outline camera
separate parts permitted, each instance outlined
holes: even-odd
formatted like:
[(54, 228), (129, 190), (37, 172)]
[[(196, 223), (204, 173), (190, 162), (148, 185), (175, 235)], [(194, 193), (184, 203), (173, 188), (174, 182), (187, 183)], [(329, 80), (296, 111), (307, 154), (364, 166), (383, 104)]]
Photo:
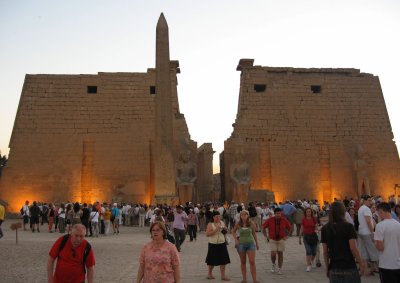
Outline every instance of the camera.
[(227, 227), (226, 229), (225, 227), (221, 229), (221, 232), (222, 234), (226, 234), (227, 232)]

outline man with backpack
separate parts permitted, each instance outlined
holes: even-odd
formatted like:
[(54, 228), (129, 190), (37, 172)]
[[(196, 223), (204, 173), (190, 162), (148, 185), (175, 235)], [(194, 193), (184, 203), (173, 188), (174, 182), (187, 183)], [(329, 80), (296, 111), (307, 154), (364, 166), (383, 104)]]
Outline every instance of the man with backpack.
[[(49, 253), (47, 264), (48, 283), (67, 282), (85, 282), (85, 277), (87, 277), (87, 282), (92, 283), (94, 276), (94, 270), (95, 260), (93, 251), (90, 244), (84, 239), (86, 232), (85, 226), (81, 224), (75, 224), (72, 228), (71, 235), (65, 235), (60, 237), (53, 245)], [(54, 271), (54, 262), (57, 260), (56, 266)]]

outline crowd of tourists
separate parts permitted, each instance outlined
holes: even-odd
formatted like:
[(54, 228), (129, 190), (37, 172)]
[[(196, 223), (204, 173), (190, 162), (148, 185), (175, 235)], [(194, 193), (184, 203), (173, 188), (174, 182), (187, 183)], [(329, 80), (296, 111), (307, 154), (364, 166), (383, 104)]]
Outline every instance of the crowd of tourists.
[(230, 243), (235, 246), (239, 259), (243, 282), (247, 282), (247, 260), (249, 263), (252, 282), (258, 282), (255, 260), (256, 252), (261, 246), (260, 235), (263, 235), (271, 253), (271, 273), (282, 274), (286, 238), (293, 236), (299, 237), (299, 245), (305, 245), (305, 271), (310, 272), (315, 268), (321, 267), (320, 252), (321, 247), (327, 275), (331, 282), (360, 282), (360, 275), (370, 276), (379, 273), (382, 282), (400, 282), (400, 206), (392, 196), (387, 203), (380, 197), (365, 196), (361, 197), (360, 201), (347, 198), (320, 205), (317, 200), (307, 200), (287, 201), (283, 203), (271, 203), (252, 202), (247, 205), (233, 201), (229, 204), (208, 202), (203, 204), (194, 204), (190, 202), (178, 206), (117, 203), (62, 203), (58, 205), (26, 201), (21, 210), (24, 230), (39, 232), (43, 226), (50, 233), (57, 232), (66, 233), (56, 241), (49, 255), (48, 268), (48, 276), (67, 276), (68, 272), (53, 272), (54, 260), (64, 260), (58, 255), (65, 245), (70, 245), (85, 259), (83, 271), (89, 270), (87, 277), (89, 282), (93, 280), (94, 254), (84, 237), (107, 235), (111, 234), (111, 227), (114, 235), (119, 235), (119, 225), (144, 227), (149, 225), (152, 239), (143, 249), (140, 256), (137, 282), (180, 282), (179, 253), (187, 235), (191, 241), (196, 241), (198, 232), (203, 231), (208, 239), (208, 249), (205, 261), (208, 266), (207, 279), (214, 279), (213, 268), (219, 265), (221, 280), (230, 281), (225, 271), (225, 266), (230, 263), (230, 257), (227, 247)]

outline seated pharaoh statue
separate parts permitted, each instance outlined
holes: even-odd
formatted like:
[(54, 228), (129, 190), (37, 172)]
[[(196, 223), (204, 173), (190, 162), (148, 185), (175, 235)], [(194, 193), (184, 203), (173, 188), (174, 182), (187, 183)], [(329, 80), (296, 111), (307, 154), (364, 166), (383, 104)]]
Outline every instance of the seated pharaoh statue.
[(232, 200), (238, 201), (240, 203), (247, 203), (248, 195), (250, 184), (249, 167), (247, 163), (244, 159), (244, 154), (237, 152), (235, 155), (235, 162), (231, 166), (230, 174), (234, 184), (232, 195)]

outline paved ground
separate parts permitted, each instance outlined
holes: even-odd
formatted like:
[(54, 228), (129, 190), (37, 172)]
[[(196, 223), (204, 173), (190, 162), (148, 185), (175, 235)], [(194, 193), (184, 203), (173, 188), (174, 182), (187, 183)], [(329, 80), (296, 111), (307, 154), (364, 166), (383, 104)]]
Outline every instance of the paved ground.
[[(33, 233), (29, 231), (19, 231), (19, 245), (15, 244), (15, 232), (9, 229), (10, 224), (16, 220), (6, 220), (2, 226), (5, 235), (0, 241), (0, 282), (8, 283), (15, 282), (46, 282), (46, 262), (51, 245), (61, 235), (57, 233), (50, 233), (46, 232), (47, 225), (42, 226), (41, 233)], [(143, 245), (150, 240), (148, 228), (128, 227), (122, 227), (120, 235), (95, 238), (88, 238), (94, 250), (96, 259), (95, 274), (95, 282), (134, 282), (138, 266), (138, 256)], [(258, 233), (261, 238), (262, 246), (256, 256), (258, 278), (260, 282), (283, 282), (287, 283), (294, 282), (319, 282), (329, 282), (324, 274), (324, 268), (316, 268), (309, 273), (305, 272), (304, 246), (299, 246), (297, 238), (290, 238), (287, 243), (286, 251), (284, 257), (283, 275), (270, 274), (270, 268), (269, 249), (263, 239), (262, 234)], [(207, 240), (204, 233), (200, 233), (196, 242), (185, 241), (182, 247), (181, 258), (181, 275), (183, 283), (220, 282), (219, 269), (215, 269), (215, 280), (206, 280), (207, 267), (204, 262), (207, 251)], [(227, 267), (227, 275), (231, 278), (231, 282), (240, 282), (241, 278), (239, 258), (233, 246), (229, 245), (229, 250), (231, 262)], [(361, 282), (372, 283), (380, 282), (378, 276), (363, 277)], [(250, 275), (248, 270), (248, 282), (251, 282)]]

